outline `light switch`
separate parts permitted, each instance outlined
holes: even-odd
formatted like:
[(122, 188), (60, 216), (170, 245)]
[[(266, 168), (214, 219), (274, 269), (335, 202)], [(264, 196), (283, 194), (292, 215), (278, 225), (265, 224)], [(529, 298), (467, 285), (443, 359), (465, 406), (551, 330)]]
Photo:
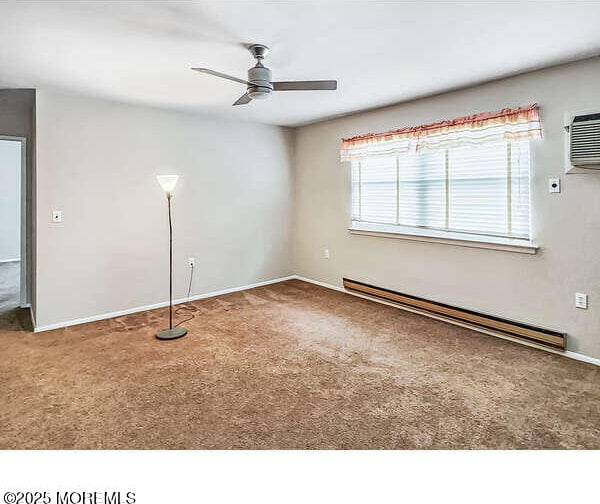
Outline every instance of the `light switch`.
[(62, 211), (58, 210), (54, 210), (52, 213), (52, 222), (54, 223), (58, 223), (62, 222)]
[(588, 305), (588, 298), (587, 294), (583, 293), (576, 293), (575, 296), (575, 307), (583, 309), (587, 309)]
[(560, 179), (558, 178), (549, 178), (549, 192), (552, 193), (560, 193), (561, 189), (560, 188)]

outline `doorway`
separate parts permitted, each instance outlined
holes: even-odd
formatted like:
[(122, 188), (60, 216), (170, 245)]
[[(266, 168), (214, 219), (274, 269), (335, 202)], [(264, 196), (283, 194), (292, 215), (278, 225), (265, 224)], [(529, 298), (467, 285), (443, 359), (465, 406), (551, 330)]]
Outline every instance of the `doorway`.
[(28, 304), (27, 282), (26, 215), (26, 139), (19, 137), (10, 137), (0, 136), (0, 330), (21, 330), (25, 328), (24, 311)]

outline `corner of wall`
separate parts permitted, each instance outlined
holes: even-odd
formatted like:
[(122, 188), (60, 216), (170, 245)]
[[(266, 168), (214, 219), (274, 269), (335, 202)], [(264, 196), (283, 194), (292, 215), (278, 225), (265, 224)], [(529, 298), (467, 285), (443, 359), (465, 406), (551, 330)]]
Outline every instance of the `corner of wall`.
[(297, 150), (298, 132), (299, 128), (295, 127), (296, 128), (289, 128), (292, 145), (291, 155), (291, 166), (292, 170), (291, 187), (290, 195), (291, 199), (291, 217), (290, 221), (291, 243), (291, 274), (297, 274), (298, 267), (297, 256), (297, 231), (298, 193), (298, 175), (297, 171), (298, 163), (298, 148)]

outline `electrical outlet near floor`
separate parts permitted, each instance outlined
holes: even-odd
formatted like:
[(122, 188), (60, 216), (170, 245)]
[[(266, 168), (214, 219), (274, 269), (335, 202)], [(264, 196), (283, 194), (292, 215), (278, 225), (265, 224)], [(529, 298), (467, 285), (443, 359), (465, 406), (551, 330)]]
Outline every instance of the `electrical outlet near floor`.
[(587, 294), (581, 293), (576, 293), (575, 296), (575, 304), (576, 308), (587, 309), (588, 307), (588, 298)]
[(195, 257), (189, 257), (187, 261), (187, 264), (189, 268), (191, 268), (195, 267)]
[(323, 257), (326, 259), (329, 259), (330, 257), (330, 253), (329, 249), (324, 249), (323, 253)]

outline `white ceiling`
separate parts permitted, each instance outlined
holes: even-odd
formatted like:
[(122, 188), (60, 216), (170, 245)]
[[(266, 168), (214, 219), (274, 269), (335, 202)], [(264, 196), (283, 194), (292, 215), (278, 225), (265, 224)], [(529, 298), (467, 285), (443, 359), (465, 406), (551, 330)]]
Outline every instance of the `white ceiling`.
[[(371, 108), (600, 53), (600, 2), (422, 2), (358, 1), (317, 2), (295, 1), (162, 2), (102, 1), (41, 1), (0, 2), (0, 87), (57, 87), (77, 92), (129, 102), (198, 111), (252, 121), (292, 126), (367, 108)], [(283, 92), (245, 106), (230, 106), (245, 91), (244, 86), (188, 70), (190, 66), (204, 66), (244, 78), (253, 61), (243, 44), (250, 42), (265, 43), (272, 48), (265, 64), (271, 68), (274, 80), (339, 79), (339, 91)]]

